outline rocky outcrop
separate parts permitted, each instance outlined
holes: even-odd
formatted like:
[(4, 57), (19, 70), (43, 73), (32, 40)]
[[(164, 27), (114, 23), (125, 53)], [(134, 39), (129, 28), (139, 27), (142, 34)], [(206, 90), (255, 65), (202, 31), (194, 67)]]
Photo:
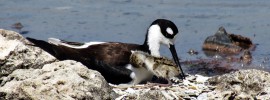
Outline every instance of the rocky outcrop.
[(47, 100), (66, 100), (77, 99), (81, 100), (84, 99), (93, 100), (97, 100), (112, 99), (114, 93), (111, 88), (105, 80), (101, 75), (101, 74), (96, 71), (90, 70), (85, 66), (75, 61), (68, 60), (66, 61), (62, 61), (44, 65), (41, 69), (18, 69), (6, 77), (4, 77), (2, 83), (1, 81), (0, 93), (4, 99), (29, 99), (38, 100), (42, 99)]
[(44, 65), (55, 61), (57, 60), (52, 56), (46, 52), (45, 52), (39, 48), (30, 45), (32, 44), (29, 42), (23, 37), (19, 34), (15, 32), (6, 30), (0, 29), (0, 77), (5, 76), (17, 69), (39, 68), (40, 68)]
[(119, 100), (134, 99), (146, 100), (161, 99), (169, 100), (178, 99), (206, 100), (237, 99), (259, 99), (263, 100), (270, 99), (270, 73), (254, 69), (234, 71), (227, 74), (210, 77), (203, 76), (196, 73), (190, 73), (193, 75), (188, 75), (184, 81), (177, 78), (175, 78), (172, 86), (162, 87), (156, 85), (146, 84), (142, 84), (130, 87), (124, 87), (108, 84), (100, 73), (87, 68), (87, 67), (78, 62), (70, 60), (59, 61), (49, 54), (39, 48), (34, 46), (19, 34), (15, 32), (0, 29), (0, 81), (0, 99), (24, 99), (41, 100), (39, 99), (48, 100), (72, 100), (89, 99), (94, 100), (115, 99)]
[(104, 99), (113, 99), (116, 95), (100, 73), (87, 68), (87, 67), (78, 62), (69, 60), (65, 61), (59, 61), (55, 58), (46, 52), (39, 48), (34, 46), (18, 33), (12, 31), (4, 30), (0, 29), (0, 99), (22, 99), (41, 100), (39, 99), (48, 100), (57, 100), (70, 99), (68, 100), (77, 99), (93, 99), (97, 100)]
[(205, 40), (202, 49), (203, 47), (204, 53), (208, 56), (213, 56), (217, 53), (221, 55), (225, 53), (226, 55), (237, 54), (238, 54), (244, 50), (253, 49), (254, 47), (253, 43), (252, 42), (248, 37), (244, 37), (240, 35), (238, 35), (227, 33), (227, 32), (224, 27), (220, 27), (217, 32), (213, 35), (206, 38)]

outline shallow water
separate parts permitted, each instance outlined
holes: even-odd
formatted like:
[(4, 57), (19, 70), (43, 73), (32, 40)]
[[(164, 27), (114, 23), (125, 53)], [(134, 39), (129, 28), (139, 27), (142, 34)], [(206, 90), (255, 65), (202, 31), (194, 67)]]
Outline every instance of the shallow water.
[[(143, 43), (146, 30), (152, 21), (158, 18), (164, 18), (172, 20), (177, 25), (180, 30), (180, 34), (176, 42), (177, 51), (182, 61), (187, 60), (192, 60), (200, 58), (207, 58), (204, 54), (201, 49), (203, 42), (206, 37), (215, 33), (220, 26), (224, 26), (227, 31), (233, 33), (251, 38), (254, 44), (258, 44), (256, 50), (252, 52), (253, 58), (253, 65), (259, 68), (270, 68), (269, 64), (270, 48), (268, 40), (270, 39), (270, 12), (270, 0), (264, 0), (257, 1), (253, 0), (228, 0), (224, 1), (200, 0), (179, 0), (175, 1), (157, 0), (113, 0), (109, 1), (99, 0), (100, 1), (92, 0), (0, 0), (0, 28), (20, 31), (10, 27), (17, 22), (21, 22), (24, 26), (21, 31), (29, 31), (29, 33), (23, 35), (26, 37), (30, 37), (45, 40), (50, 37), (54, 37), (66, 40), (82, 42), (93, 41), (114, 41), (134, 43)], [(161, 47), (161, 51), (162, 55), (171, 57), (169, 50), (165, 47)], [(195, 56), (191, 56), (187, 53), (189, 49), (197, 50), (199, 54)]]

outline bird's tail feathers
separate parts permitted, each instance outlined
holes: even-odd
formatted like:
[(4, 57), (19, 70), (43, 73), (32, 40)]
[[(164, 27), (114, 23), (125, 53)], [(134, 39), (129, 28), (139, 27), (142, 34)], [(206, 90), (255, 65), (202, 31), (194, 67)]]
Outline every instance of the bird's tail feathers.
[(55, 45), (53, 44), (51, 44), (47, 42), (42, 40), (38, 40), (33, 38), (26, 37), (26, 39), (34, 44), (34, 46), (35, 46), (39, 47), (52, 55), (55, 55), (56, 54), (54, 49)]

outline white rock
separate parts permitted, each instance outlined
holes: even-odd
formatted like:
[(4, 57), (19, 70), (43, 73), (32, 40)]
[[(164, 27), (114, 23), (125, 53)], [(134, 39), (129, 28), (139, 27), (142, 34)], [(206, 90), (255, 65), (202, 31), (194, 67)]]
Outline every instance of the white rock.
[(128, 93), (135, 93), (135, 90), (131, 88), (129, 88), (125, 91)]
[[(31, 99), (38, 100), (42, 99), (49, 100), (61, 100), (65, 99), (69, 100), (74, 99), (93, 99), (97, 100), (106, 99), (110, 99), (114, 98), (110, 95), (114, 95), (112, 89), (101, 75), (101, 74), (96, 71), (91, 70), (86, 67), (80, 63), (70, 60), (65, 60), (67, 61), (62, 61), (44, 65), (43, 69), (20, 69), (16, 70), (8, 76), (2, 81), (0, 89), (0, 93), (5, 93), (5, 99)], [(92, 77), (94, 74), (96, 77)]]
[(204, 93), (200, 94), (197, 98), (197, 100), (208, 100), (208, 98), (207, 93)]
[(1, 67), (0, 68), (1, 72), (0, 73), (0, 77), (3, 76), (5, 76), (9, 74), (13, 71), (17, 69), (39, 68), (48, 63), (50, 63), (56, 61), (55, 57), (51, 56), (51, 55), (44, 51), (39, 48), (29, 45), (31, 43), (29, 42), (19, 34), (15, 32), (6, 30), (0, 29), (0, 63)]
[(196, 80), (197, 83), (202, 83), (206, 82), (209, 78), (210, 77), (201, 76), (203, 75), (194, 75), (197, 77)]

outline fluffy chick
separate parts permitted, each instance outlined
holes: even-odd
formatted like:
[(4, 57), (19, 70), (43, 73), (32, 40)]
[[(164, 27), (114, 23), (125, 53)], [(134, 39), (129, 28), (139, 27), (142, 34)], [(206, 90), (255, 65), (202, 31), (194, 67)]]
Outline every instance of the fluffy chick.
[(134, 85), (139, 83), (142, 81), (151, 79), (153, 75), (167, 79), (170, 86), (171, 82), (169, 79), (176, 76), (180, 74), (180, 70), (175, 63), (167, 58), (163, 57), (155, 57), (148, 54), (144, 52), (138, 51), (132, 51), (132, 53), (130, 57), (130, 62), (132, 66), (132, 70), (134, 73), (133, 83), (132, 84)]

